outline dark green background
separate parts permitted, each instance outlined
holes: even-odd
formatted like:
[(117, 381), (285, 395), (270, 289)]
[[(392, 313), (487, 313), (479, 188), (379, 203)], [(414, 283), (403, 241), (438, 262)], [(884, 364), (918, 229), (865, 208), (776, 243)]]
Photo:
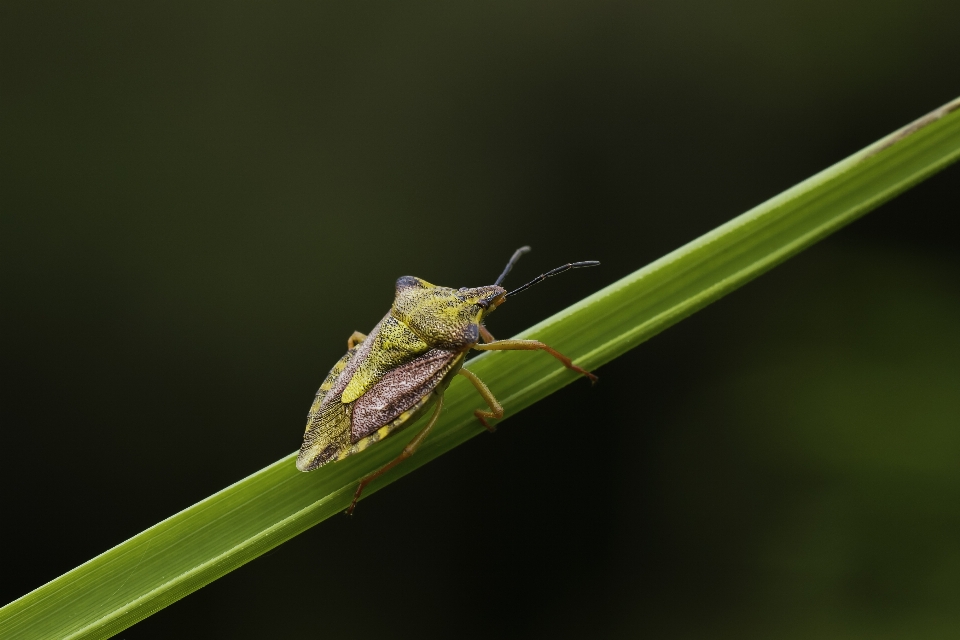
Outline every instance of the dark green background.
[[(517, 283), (569, 260), (599, 259), (602, 268), (566, 275), (518, 298), (490, 320), (495, 335), (508, 336), (632, 271), (960, 94), (960, 4), (956, 0), (656, 2), (321, 3), (4, 3), (0, 8), (0, 319), (2, 323), (0, 603), (7, 602), (298, 447), (309, 402), (352, 330), (369, 330), (390, 304), (394, 278), (408, 273), (454, 287), (490, 284), (515, 246), (534, 245), (509, 282)], [(960, 635), (960, 222), (960, 166), (952, 168), (601, 370), (597, 387), (577, 383), (364, 502), (353, 519), (338, 516), (123, 633), (122, 638), (216, 637), (461, 638), (519, 637), (794, 638), (939, 638)]]

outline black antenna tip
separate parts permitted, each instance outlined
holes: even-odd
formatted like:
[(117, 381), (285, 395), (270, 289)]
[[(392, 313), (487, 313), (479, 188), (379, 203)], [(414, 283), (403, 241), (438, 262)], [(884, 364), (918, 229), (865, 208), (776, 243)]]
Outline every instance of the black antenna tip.
[(508, 275), (517, 261), (525, 254), (531, 251), (531, 246), (522, 246), (514, 252), (500, 276), (497, 279), (493, 285), (497, 286), (501, 285), (506, 276)]
[(598, 261), (582, 261), (580, 262), (570, 263), (561, 266), (541, 275), (524, 285), (506, 294), (507, 297), (517, 294), (552, 276), (562, 273), (571, 269), (597, 266), (601, 263)]

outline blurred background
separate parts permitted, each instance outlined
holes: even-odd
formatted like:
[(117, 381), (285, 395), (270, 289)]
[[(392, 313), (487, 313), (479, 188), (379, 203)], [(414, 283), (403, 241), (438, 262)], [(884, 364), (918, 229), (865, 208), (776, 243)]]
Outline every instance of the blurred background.
[[(604, 266), (540, 286), (491, 319), (492, 332), (507, 337), (711, 229), (960, 94), (959, 4), (955, 0), (653, 1), (638, 2), (330, 3), (307, 2), (5, 3), (0, 8), (0, 170), (1, 487), (0, 603), (7, 603), (142, 530), (298, 448), (310, 399), (353, 330), (370, 330), (390, 305), (395, 277), (410, 274), (453, 287), (490, 284), (517, 245), (534, 246), (511, 278), (518, 283), (569, 260), (598, 259)], [(231, 637), (453, 638), (523, 637), (696, 638), (943, 638), (960, 634), (960, 221), (960, 166), (953, 167), (600, 370), (601, 384), (571, 386), (363, 502), (355, 518), (335, 517), (121, 634), (122, 638)], [(588, 460), (579, 456), (584, 438), (603, 443)]]

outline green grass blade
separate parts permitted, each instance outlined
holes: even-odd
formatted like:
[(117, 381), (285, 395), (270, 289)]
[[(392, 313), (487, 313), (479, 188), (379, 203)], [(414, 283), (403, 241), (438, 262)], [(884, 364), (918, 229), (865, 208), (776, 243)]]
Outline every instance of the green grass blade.
[[(741, 285), (960, 157), (960, 104), (957, 100), (524, 332), (522, 336), (539, 338), (573, 357), (583, 366), (596, 368)], [(0, 609), (0, 638), (104, 638), (116, 633), (347, 507), (358, 479), (396, 456), (407, 438), (394, 438), (351, 458), (309, 474), (296, 472), (292, 455), (211, 496)], [(483, 353), (469, 365), (501, 399), (509, 416), (577, 379), (545, 354)], [(482, 402), (466, 381), (457, 379), (448, 390), (441, 422), (417, 455), (371, 487), (371, 493), (482, 431), (471, 413)]]

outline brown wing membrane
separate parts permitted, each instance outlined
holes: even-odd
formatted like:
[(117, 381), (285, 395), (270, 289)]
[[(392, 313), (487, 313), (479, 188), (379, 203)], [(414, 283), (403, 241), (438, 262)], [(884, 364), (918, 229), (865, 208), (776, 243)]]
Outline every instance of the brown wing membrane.
[(415, 406), (419, 401), (432, 392), (459, 360), (459, 352), (438, 349), (433, 349), (407, 363), (391, 369), (361, 397), (353, 403), (351, 422), (351, 441), (355, 443), (391, 422), (405, 411)]

